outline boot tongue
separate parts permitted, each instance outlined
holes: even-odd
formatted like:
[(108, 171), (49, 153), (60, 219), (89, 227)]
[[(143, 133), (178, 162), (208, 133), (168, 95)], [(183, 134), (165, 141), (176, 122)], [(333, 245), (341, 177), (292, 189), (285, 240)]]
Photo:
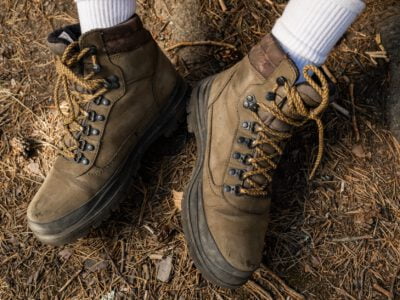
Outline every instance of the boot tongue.
[(316, 107), (322, 100), (321, 95), (317, 93), (318, 92), (307, 83), (304, 83), (297, 86), (297, 90), (301, 96), (301, 97), (306, 105), (312, 107)]
[(54, 54), (57, 56), (61, 56), (64, 52), (68, 45), (73, 42), (78, 40), (81, 34), (79, 23), (74, 25), (66, 26), (66, 27), (56, 30), (49, 35), (47, 39), (47, 43), (49, 48), (52, 52)]

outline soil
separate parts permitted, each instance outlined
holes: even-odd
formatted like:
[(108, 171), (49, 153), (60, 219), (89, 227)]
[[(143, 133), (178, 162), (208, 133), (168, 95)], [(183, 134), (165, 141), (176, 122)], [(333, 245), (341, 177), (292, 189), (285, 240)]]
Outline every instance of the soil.
[[(193, 166), (196, 155), (194, 138), (186, 132), (184, 125), (171, 137), (160, 140), (150, 149), (119, 210), (99, 228), (74, 244), (59, 248), (42, 245), (28, 229), (25, 216), (27, 206), (49, 170), (56, 154), (53, 143), (60, 135), (60, 124), (52, 98), (52, 84), (55, 79), (52, 57), (45, 44), (45, 36), (51, 31), (64, 24), (76, 22), (76, 11), (72, 1), (26, 0), (2, 0), (0, 12), (0, 299), (301, 299), (300, 294), (309, 299), (400, 299), (400, 146), (389, 130), (385, 115), (386, 100), (397, 85), (393, 78), (398, 78), (384, 58), (373, 58), (368, 52), (382, 51), (375, 37), (381, 33), (380, 23), (393, 15), (399, 4), (397, 0), (367, 1), (367, 10), (352, 27), (325, 64), (337, 81), (338, 96), (336, 101), (349, 112), (350, 118), (331, 108), (324, 117), (326, 150), (322, 165), (313, 181), (307, 179), (317, 150), (315, 125), (310, 124), (297, 133), (288, 146), (275, 178), (271, 224), (266, 238), (263, 265), (247, 285), (235, 291), (220, 289), (204, 280), (189, 258), (180, 223), (179, 201)], [(152, 33), (185, 78), (192, 84), (208, 75), (222, 71), (240, 60), (258, 40), (268, 32), (285, 7), (286, 1), (260, 0), (249, 1), (217, 0), (138, 0), (138, 12)], [(172, 256), (172, 271), (169, 282), (162, 282), (156, 278), (159, 261)], [(233, 47), (210, 45), (176, 47), (179, 42), (200, 42), (205, 41), (222, 42)]]

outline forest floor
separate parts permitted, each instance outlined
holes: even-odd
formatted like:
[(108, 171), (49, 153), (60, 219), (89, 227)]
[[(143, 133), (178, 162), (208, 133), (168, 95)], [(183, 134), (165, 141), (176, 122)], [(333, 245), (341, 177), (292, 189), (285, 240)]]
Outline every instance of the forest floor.
[[(55, 75), (52, 56), (46, 46), (45, 39), (48, 33), (58, 27), (76, 21), (76, 11), (72, 1), (28, 0), (0, 0), (0, 299), (301, 299), (301, 295), (308, 299), (400, 299), (400, 146), (388, 131), (384, 116), (385, 100), (389, 86), (388, 62), (368, 52), (382, 51), (376, 38), (379, 33), (379, 22), (400, 5), (397, 0), (366, 1), (368, 8), (331, 55), (326, 65), (336, 80), (339, 93), (337, 102), (349, 112), (347, 116), (333, 109), (329, 110), (324, 118), (326, 129), (326, 153), (316, 178), (307, 180), (316, 152), (316, 130), (312, 124), (297, 132), (288, 146), (275, 178), (271, 225), (266, 237), (263, 264), (247, 285), (235, 291), (221, 289), (207, 282), (196, 269), (188, 254), (180, 222), (179, 201), (192, 169), (196, 155), (195, 139), (182, 127), (174, 137), (160, 140), (150, 149), (119, 210), (99, 228), (74, 244), (58, 248), (43, 245), (34, 238), (26, 223), (26, 208), (50, 169), (56, 153), (53, 144), (54, 137), (59, 135), (59, 122), (51, 94)], [(138, 0), (138, 12), (153, 35), (168, 54), (182, 75), (191, 83), (227, 68), (242, 58), (256, 42), (268, 32), (285, 7), (285, 1), (261, 0), (246, 1), (190, 0)], [(172, 259), (172, 271), (168, 283), (157, 280), (158, 266)], [(196, 42), (201, 41), (223, 42), (233, 47), (212, 45), (176, 47), (178, 42)]]

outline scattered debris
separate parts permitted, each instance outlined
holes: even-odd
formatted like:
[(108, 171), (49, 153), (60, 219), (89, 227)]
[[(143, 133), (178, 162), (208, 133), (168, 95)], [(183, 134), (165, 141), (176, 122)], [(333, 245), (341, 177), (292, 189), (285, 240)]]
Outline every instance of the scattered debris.
[(73, 250), (69, 248), (64, 248), (66, 249), (61, 250), (58, 254), (61, 259), (65, 261), (69, 259), (72, 255), (73, 254)]
[(160, 281), (165, 282), (169, 282), (172, 270), (172, 256), (165, 257), (167, 258), (161, 260), (157, 265), (157, 279)]
[(173, 199), (174, 203), (176, 208), (180, 211), (181, 211), (182, 207), (181, 208), (183, 197), (183, 192), (179, 192), (175, 190), (172, 191)]
[(101, 297), (101, 300), (114, 300), (116, 295), (115, 291), (114, 290), (105, 295)]
[(109, 266), (109, 263), (107, 261), (103, 260), (97, 261), (93, 259), (86, 259), (84, 262), (84, 266), (87, 271), (92, 272), (96, 272), (104, 270)]

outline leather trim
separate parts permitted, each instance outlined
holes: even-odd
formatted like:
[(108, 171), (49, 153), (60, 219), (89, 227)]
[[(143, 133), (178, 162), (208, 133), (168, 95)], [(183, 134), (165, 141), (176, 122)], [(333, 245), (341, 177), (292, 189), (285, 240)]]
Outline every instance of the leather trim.
[(107, 51), (110, 55), (118, 53), (131, 51), (136, 49), (140, 47), (153, 39), (150, 32), (144, 29), (143, 25), (140, 19), (136, 14), (131, 19), (126, 22), (116, 26), (103, 30), (102, 34), (105, 45)]

